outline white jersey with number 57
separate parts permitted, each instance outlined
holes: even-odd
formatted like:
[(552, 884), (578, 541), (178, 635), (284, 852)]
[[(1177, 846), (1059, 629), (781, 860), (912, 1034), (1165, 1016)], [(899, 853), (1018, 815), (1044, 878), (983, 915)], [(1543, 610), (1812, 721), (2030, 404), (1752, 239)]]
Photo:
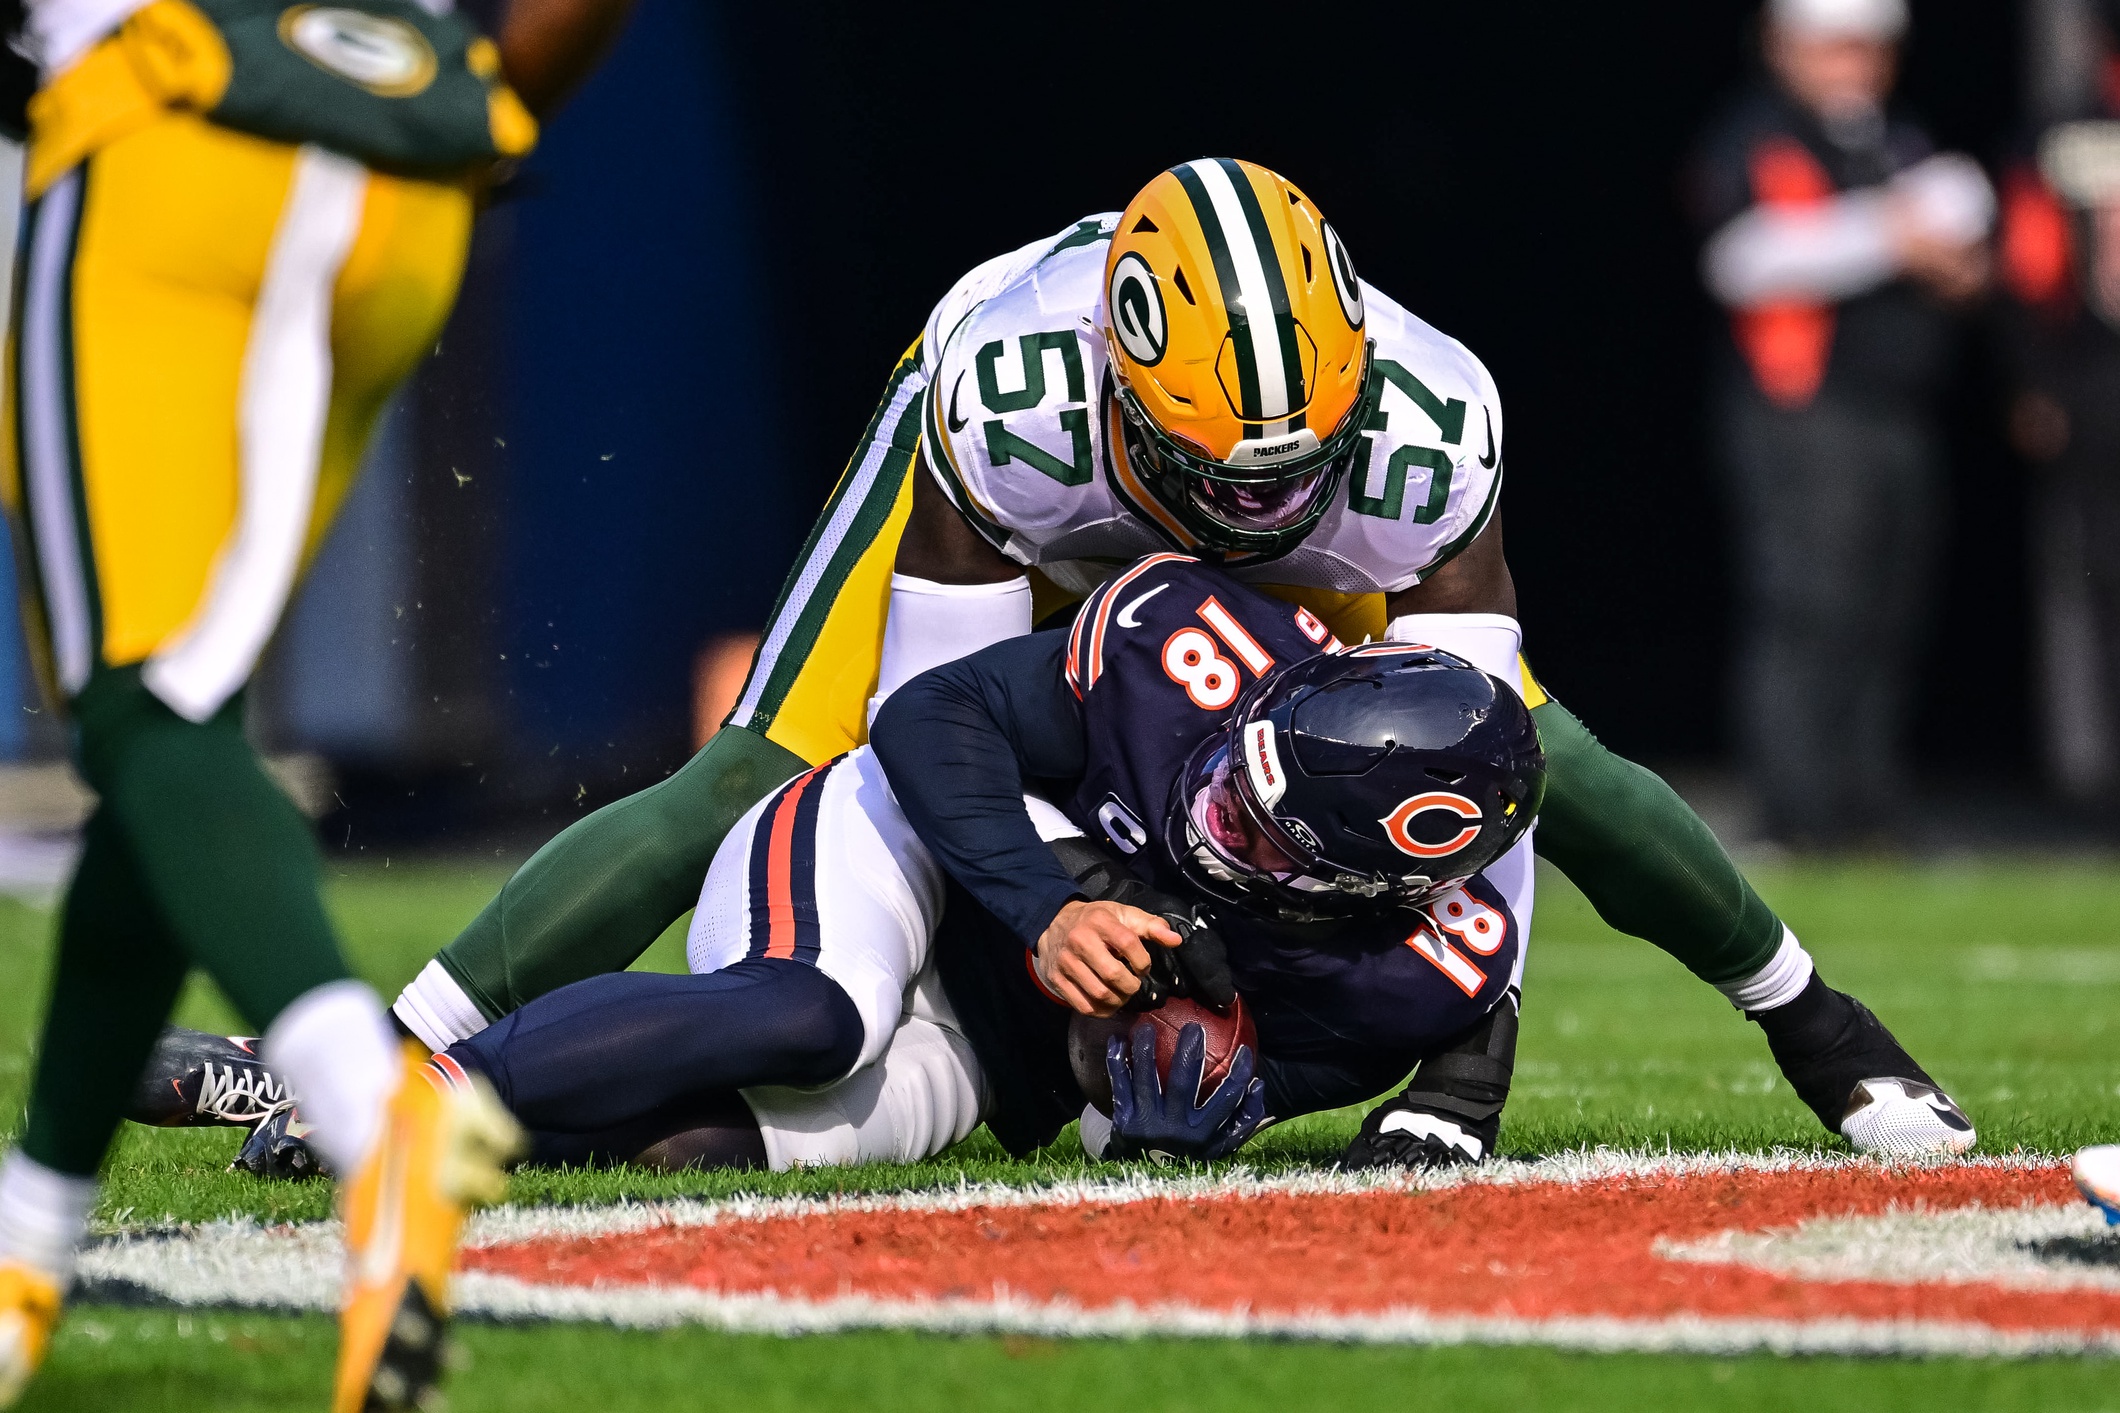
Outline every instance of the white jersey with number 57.
[[(928, 382), (924, 441), (930, 466), (955, 505), (997, 548), (1069, 589), (1085, 593), (1117, 566), (1162, 549), (1198, 550), (1199, 542), (1154, 499), (1126, 463), (1109, 386), (1100, 306), (1107, 249), (1119, 214), (1107, 213), (973, 269), (937, 306), (925, 330), (922, 359)], [(1472, 353), (1363, 281), (1366, 325), (1383, 394), (1365, 429), (1365, 444), (1320, 522), (1297, 548), (1274, 557), (1229, 554), (1223, 566), (1240, 578), (1353, 593), (1397, 591), (1415, 585), (1473, 541), (1493, 513), (1501, 481), (1502, 415), (1493, 379)]]

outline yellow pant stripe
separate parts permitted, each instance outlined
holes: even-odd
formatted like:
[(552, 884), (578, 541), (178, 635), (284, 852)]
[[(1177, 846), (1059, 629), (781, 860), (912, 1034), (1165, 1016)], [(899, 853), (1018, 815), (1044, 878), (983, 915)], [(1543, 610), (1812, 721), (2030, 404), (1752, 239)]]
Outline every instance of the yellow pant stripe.
[(925, 388), (916, 342), (895, 369), (884, 399), (819, 520), (773, 612), (731, 722), (758, 731), (816, 764), (866, 740), (866, 703), (875, 686), (896, 547), (908, 515)]
[(1520, 682), (1519, 689), (1527, 709), (1534, 709), (1552, 700), (1533, 674), (1526, 659), (1519, 653), (1518, 660)]

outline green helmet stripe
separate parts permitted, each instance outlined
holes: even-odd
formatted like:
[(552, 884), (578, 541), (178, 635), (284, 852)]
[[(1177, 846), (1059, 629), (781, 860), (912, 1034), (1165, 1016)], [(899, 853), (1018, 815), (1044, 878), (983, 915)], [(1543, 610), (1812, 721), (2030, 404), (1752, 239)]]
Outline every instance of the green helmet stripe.
[(1228, 312), (1237, 364), (1239, 416), (1246, 421), (1262, 421), (1260, 386), (1252, 333), (1238, 272), (1216, 207), (1197, 169), (1202, 163), (1188, 163), (1172, 169), (1188, 196), (1208, 244), (1224, 308)]
[(1234, 159), (1216, 159), (1226, 171), (1235, 189), (1259, 257), (1270, 297), (1287, 390), (1287, 409), (1303, 408), (1308, 403), (1289, 292), (1255, 188)]

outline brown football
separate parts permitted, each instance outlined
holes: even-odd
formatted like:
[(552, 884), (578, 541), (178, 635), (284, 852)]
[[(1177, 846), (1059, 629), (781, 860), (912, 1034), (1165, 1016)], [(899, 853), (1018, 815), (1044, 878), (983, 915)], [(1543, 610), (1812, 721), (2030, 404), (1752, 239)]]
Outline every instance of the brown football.
[(1200, 1096), (1210, 1094), (1227, 1074), (1239, 1046), (1249, 1045), (1257, 1056), (1257, 1030), (1239, 996), (1226, 1017), (1189, 998), (1172, 997), (1150, 1011), (1121, 1011), (1110, 1017), (1073, 1016), (1069, 1033), (1069, 1057), (1075, 1078), (1087, 1101), (1108, 1116), (1112, 1109), (1110, 1082), (1105, 1060), (1107, 1038), (1114, 1035), (1126, 1039), (1136, 1025), (1146, 1022), (1155, 1028), (1158, 1075), (1167, 1083), (1181, 1029), (1188, 1023), (1199, 1023), (1205, 1032), (1205, 1058)]

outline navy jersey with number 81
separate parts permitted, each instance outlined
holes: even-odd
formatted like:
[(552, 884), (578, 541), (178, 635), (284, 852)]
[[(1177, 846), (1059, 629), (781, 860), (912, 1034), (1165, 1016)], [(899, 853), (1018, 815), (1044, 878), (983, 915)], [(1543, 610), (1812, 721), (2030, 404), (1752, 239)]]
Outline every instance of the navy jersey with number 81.
[[(1341, 646), (1311, 613), (1258, 593), (1186, 556), (1161, 553), (1136, 562), (1089, 597), (1070, 632), (1065, 661), (1067, 684), (1082, 704), (1086, 770), (1065, 808), (1077, 826), (1121, 855), (1143, 879), (1180, 896), (1190, 891), (1162, 843), (1162, 825), (1188, 758), (1225, 720), (1243, 692), (1277, 667)], [(1289, 1061), (1344, 1059), (1350, 1045), (1415, 1057), (1433, 1050), (1486, 1015), (1510, 984), (1519, 949), (1519, 929), (1500, 893), (1478, 878), (1422, 907), (1353, 920), (1294, 924), (1267, 922), (1226, 906), (1215, 910), (1237, 983), (1258, 1020), (1261, 1052)]]

